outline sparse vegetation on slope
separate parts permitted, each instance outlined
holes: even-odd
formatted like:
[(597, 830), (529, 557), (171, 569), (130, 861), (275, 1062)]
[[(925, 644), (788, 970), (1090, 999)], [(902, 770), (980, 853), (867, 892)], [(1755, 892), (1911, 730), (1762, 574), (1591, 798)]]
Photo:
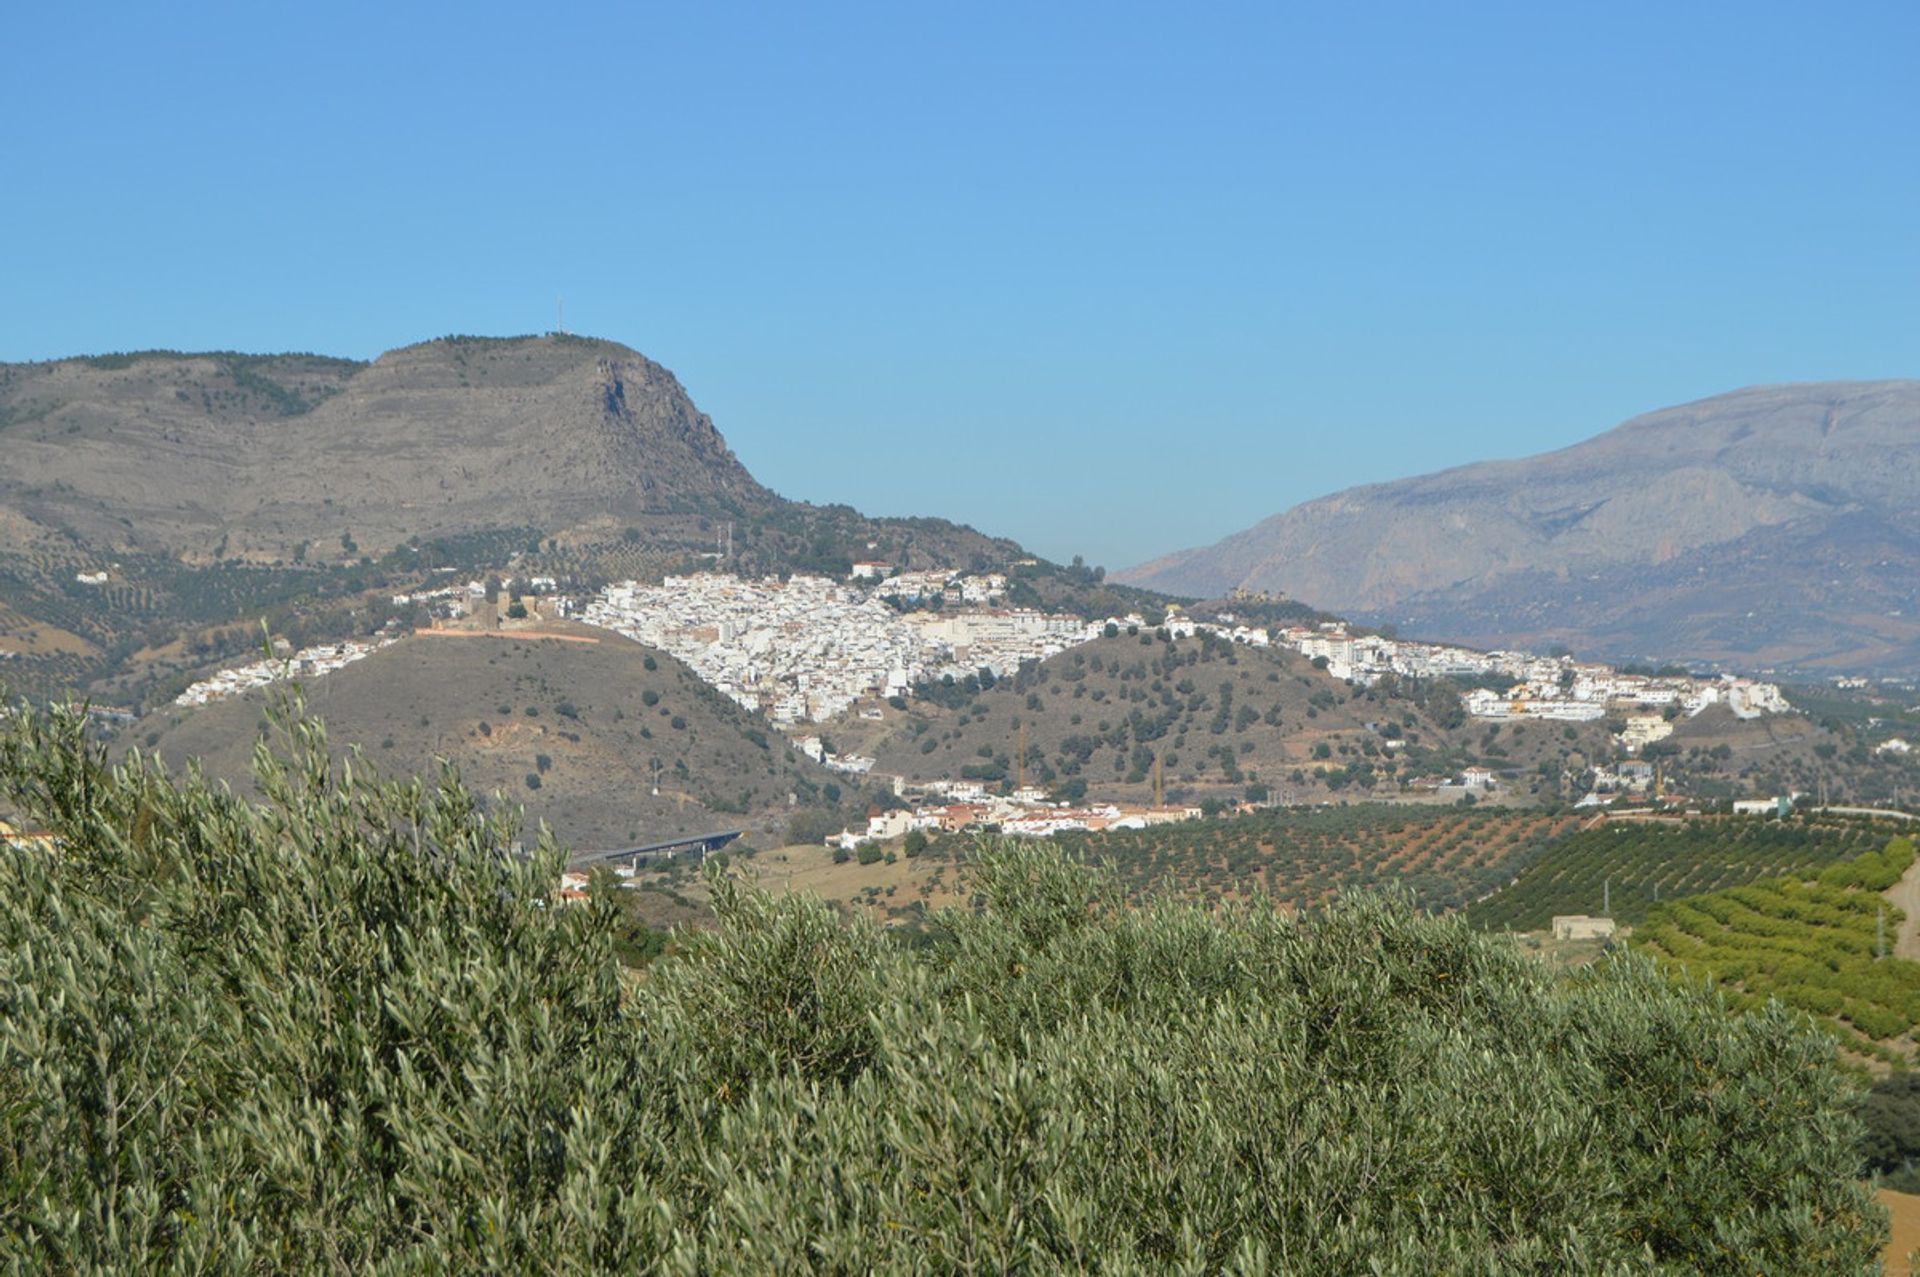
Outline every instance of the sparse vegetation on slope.
[(1524, 792), (1532, 790), (1544, 761), (1558, 784), (1562, 760), (1577, 741), (1597, 749), (1603, 732), (1591, 723), (1568, 738), (1561, 724), (1490, 725), (1466, 721), (1455, 686), (1439, 681), (1416, 686), (1388, 680), (1369, 690), (1338, 681), (1291, 651), (1237, 645), (1207, 636), (1173, 642), (1145, 632), (1100, 638), (985, 686), (966, 680), (924, 688), (910, 715), (870, 747), (882, 768), (915, 779), (948, 778), (1011, 781), (1022, 773), (1015, 755), (1025, 728), (1026, 780), (1070, 799), (1090, 792), (1145, 797), (1158, 761), (1170, 798), (1239, 798), (1248, 793), (1365, 797), (1399, 790), (1401, 781), (1482, 761), (1513, 771)]
[[(311, 688), (312, 703), (340, 745), (360, 744), (383, 770), (411, 773), (450, 759), (475, 790), (502, 793), (570, 844), (585, 849), (633, 845), (673, 834), (785, 824), (790, 802), (835, 804), (849, 779), (824, 770), (671, 657), (605, 631), (548, 624), (580, 641), (479, 634), (466, 637), (415, 636), (322, 679)], [(138, 724), (132, 736), (176, 764), (198, 758), (211, 774), (244, 782), (255, 742), (265, 728), (266, 694), (194, 709), (170, 708)]]
[(1558, 980), (1499, 941), (1375, 898), (1356, 898), (1295, 922), (1273, 912), (1114, 907), (1112, 886), (1046, 848), (993, 848), (973, 870), (985, 912), (948, 915), (932, 945), (907, 951), (809, 901), (715, 884), (719, 931), (690, 938), (623, 986), (605, 910), (551, 906), (557, 855), (503, 857), (511, 825), (483, 816), (453, 779), (387, 784), (327, 763), (322, 735), (301, 725), (259, 763), (263, 807), (138, 763), (107, 773), (74, 719), (24, 716), (0, 735), (0, 782), (60, 839), (58, 851), (0, 852), (0, 1263), (30, 1269), (343, 1270), (961, 1271), (1861, 1272), (1880, 1245), (1884, 1219), (1854, 1177), (1859, 1127), (1829, 1042), (1780, 1009), (1736, 1016), (1627, 957)]

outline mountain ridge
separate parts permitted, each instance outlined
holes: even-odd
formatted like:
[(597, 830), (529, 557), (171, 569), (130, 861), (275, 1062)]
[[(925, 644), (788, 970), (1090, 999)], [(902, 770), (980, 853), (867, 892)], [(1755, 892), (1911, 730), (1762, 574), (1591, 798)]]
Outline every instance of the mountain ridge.
[(190, 559), (290, 559), (303, 541), (310, 552), (342, 538), (375, 555), (403, 542), (504, 525), (551, 526), (599, 516), (638, 518), (683, 512), (706, 502), (736, 510), (768, 506), (778, 499), (751, 477), (670, 371), (629, 347), (596, 339), (452, 337), (400, 347), (366, 363), (318, 357), (149, 352), (0, 367), (0, 429), (11, 463), (0, 482), (0, 501), (38, 523), (72, 530), (89, 543), (163, 550)]
[[(1324, 608), (1431, 637), (1491, 645), (1570, 641), (1595, 654), (1647, 654), (1715, 661), (1843, 667), (1892, 664), (1920, 668), (1920, 649), (1908, 631), (1920, 558), (1899, 550), (1907, 589), (1883, 581), (1837, 594), (1814, 580), (1823, 562), (1848, 564), (1851, 551), (1879, 541), (1903, 547), (1920, 525), (1904, 503), (1920, 473), (1920, 380), (1883, 380), (1755, 386), (1638, 416), (1591, 439), (1532, 457), (1477, 462), (1426, 475), (1356, 487), (1292, 507), (1214, 544), (1172, 554), (1115, 574), (1116, 580), (1181, 594), (1216, 596), (1238, 588), (1286, 591)], [(1684, 641), (1680, 620), (1727, 619), (1718, 612), (1698, 613), (1664, 568), (1683, 562), (1716, 590), (1732, 579), (1744, 589), (1774, 595), (1792, 587), (1751, 643), (1731, 634), (1709, 643)], [(1639, 643), (1622, 630), (1619, 613), (1656, 588), (1674, 595)], [(1562, 614), (1553, 626), (1517, 615), (1510, 593), (1524, 577), (1541, 607)], [(1614, 579), (1614, 614), (1580, 595), (1579, 581)], [(1844, 643), (1820, 632), (1835, 614), (1864, 630)], [(1782, 553), (1793, 559), (1794, 576), (1778, 576)]]
[(248, 649), (263, 620), (311, 639), (364, 633), (395, 612), (387, 600), (418, 588), (434, 573), (546, 575), (576, 588), (720, 565), (737, 572), (846, 572), (853, 560), (879, 557), (909, 569), (952, 565), (982, 571), (1025, 555), (1016, 543), (941, 519), (872, 519), (848, 507), (790, 501), (758, 482), (669, 369), (621, 343), (567, 334), (497, 338), (454, 335), (400, 347), (367, 362), (312, 354), (140, 351), (0, 366), (0, 656), (14, 690), (37, 696), (78, 693), (129, 701), (166, 688), (207, 661)]

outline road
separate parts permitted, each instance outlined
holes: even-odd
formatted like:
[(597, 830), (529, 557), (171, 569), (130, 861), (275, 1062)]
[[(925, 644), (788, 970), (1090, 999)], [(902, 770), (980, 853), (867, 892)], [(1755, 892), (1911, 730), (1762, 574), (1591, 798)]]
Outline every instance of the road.
[(1920, 959), (1920, 857), (1914, 863), (1898, 882), (1884, 892), (1882, 896), (1904, 913), (1893, 946), (1893, 956), (1905, 959)]

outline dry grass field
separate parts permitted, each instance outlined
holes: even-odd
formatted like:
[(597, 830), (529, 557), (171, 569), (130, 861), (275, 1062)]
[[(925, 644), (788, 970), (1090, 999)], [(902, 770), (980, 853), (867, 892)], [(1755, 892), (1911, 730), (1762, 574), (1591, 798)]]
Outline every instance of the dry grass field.
[(1920, 1249), (1920, 1196), (1882, 1189), (1876, 1195), (1889, 1210), (1892, 1224), (1890, 1241), (1883, 1255), (1885, 1277), (1908, 1277), (1917, 1270), (1909, 1261), (1910, 1253)]
[(895, 850), (896, 860), (889, 865), (884, 859), (864, 866), (856, 858), (835, 864), (831, 852), (819, 846), (798, 844), (761, 852), (743, 863), (747, 873), (765, 887), (778, 892), (799, 891), (869, 914), (877, 922), (909, 915), (922, 905), (931, 910), (963, 902), (958, 886), (959, 868), (951, 860), (928, 857), (906, 858)]

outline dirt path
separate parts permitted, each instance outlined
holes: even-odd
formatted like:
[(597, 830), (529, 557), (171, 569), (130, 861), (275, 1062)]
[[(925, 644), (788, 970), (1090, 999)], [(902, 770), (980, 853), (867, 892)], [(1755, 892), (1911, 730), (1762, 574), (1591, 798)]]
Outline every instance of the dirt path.
[(1883, 1256), (1886, 1277), (1908, 1277), (1914, 1270), (1906, 1263), (1909, 1252), (1920, 1248), (1920, 1197), (1888, 1190), (1880, 1190), (1876, 1195), (1888, 1207), (1892, 1218), (1892, 1235)]
[(1904, 917), (1898, 929), (1892, 951), (1894, 956), (1905, 959), (1920, 959), (1920, 857), (1915, 862), (1897, 883), (1883, 893), (1884, 898), (1903, 912)]
[(599, 644), (600, 638), (575, 634), (536, 630), (500, 630), (496, 631), (439, 629), (421, 629), (414, 632), (416, 637), (515, 639), (527, 640), (548, 639), (581, 644)]

